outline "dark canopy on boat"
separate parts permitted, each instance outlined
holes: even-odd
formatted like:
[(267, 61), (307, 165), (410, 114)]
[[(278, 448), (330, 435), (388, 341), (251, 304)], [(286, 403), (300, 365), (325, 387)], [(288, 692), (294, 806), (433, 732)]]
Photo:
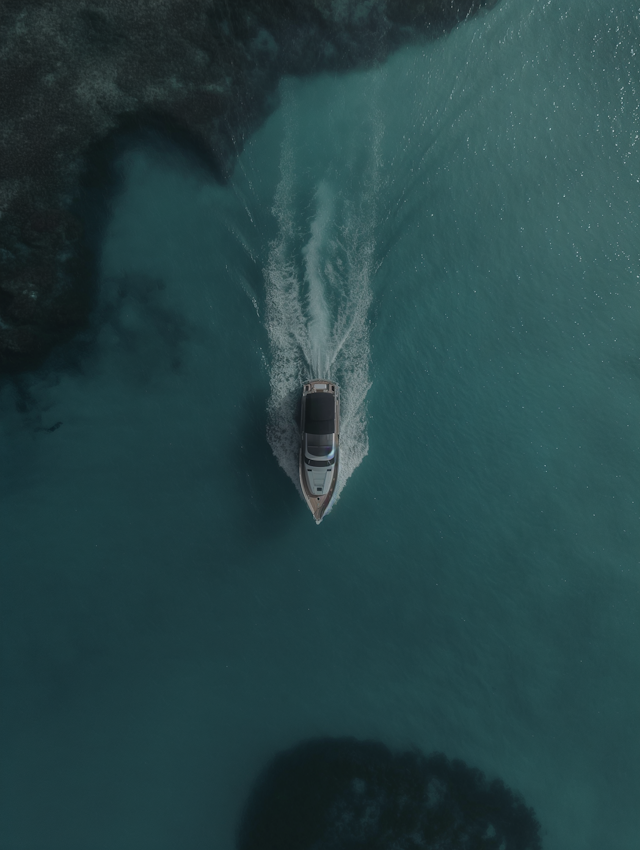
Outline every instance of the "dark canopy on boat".
[(305, 432), (311, 434), (331, 434), (335, 433), (335, 396), (331, 393), (322, 392), (309, 394), (305, 398), (306, 403), (305, 412)]

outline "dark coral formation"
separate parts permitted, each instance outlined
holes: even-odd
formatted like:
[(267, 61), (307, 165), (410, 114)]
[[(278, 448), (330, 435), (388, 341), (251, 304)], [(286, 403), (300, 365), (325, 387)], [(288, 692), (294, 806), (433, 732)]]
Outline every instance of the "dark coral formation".
[(350, 739), (317, 739), (305, 742), (275, 757), (257, 781), (243, 812), (238, 837), (238, 850), (425, 850), (540, 850), (539, 824), (532, 810), (499, 780), (490, 781), (479, 771), (458, 760), (450, 761), (442, 753), (426, 757), (416, 751), (394, 754), (381, 744)]
[(84, 321), (91, 304), (91, 266), (87, 262), (81, 217), (71, 212), (87, 150), (121, 126), (156, 121), (186, 133), (206, 151), (219, 177), (228, 175), (245, 138), (272, 108), (279, 75), (363, 67), (382, 60), (394, 47), (416, 38), (437, 34), (497, 0), (171, 0), (5, 0), (0, 6), (0, 371), (28, 368)]

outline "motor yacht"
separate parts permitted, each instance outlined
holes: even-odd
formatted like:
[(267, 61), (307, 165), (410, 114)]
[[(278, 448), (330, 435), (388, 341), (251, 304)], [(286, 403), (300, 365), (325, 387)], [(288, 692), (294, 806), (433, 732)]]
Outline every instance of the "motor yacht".
[(318, 524), (330, 508), (335, 492), (338, 474), (339, 454), (339, 389), (335, 382), (318, 379), (306, 382), (303, 386), (301, 408), (301, 434), (299, 464), (300, 483), (305, 500), (312, 512)]

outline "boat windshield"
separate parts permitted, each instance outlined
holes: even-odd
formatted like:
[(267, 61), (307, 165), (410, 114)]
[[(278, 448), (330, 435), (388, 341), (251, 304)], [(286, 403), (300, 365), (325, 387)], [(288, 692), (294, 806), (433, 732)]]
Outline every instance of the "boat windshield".
[(306, 452), (310, 457), (327, 458), (334, 453), (334, 434), (322, 435), (310, 434), (306, 433)]

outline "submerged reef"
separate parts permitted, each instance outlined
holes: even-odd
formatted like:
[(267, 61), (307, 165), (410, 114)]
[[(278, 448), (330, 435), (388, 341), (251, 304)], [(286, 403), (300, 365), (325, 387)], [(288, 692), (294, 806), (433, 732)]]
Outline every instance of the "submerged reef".
[(36, 366), (57, 342), (69, 337), (83, 324), (91, 308), (96, 259), (86, 237), (86, 217), (76, 204), (87, 159), (101, 141), (124, 128), (158, 126), (187, 138), (200, 149), (219, 180), (228, 177), (244, 140), (275, 106), (278, 77), (367, 67), (383, 60), (395, 47), (426, 36), (434, 37), (497, 0), (114, 0), (4, 0), (0, 6), (0, 373)]
[(242, 814), (238, 838), (238, 850), (411, 850), (540, 850), (539, 824), (532, 809), (500, 780), (490, 781), (478, 770), (438, 753), (426, 757), (416, 751), (395, 754), (378, 742), (326, 738), (306, 741), (276, 756), (257, 780)]

